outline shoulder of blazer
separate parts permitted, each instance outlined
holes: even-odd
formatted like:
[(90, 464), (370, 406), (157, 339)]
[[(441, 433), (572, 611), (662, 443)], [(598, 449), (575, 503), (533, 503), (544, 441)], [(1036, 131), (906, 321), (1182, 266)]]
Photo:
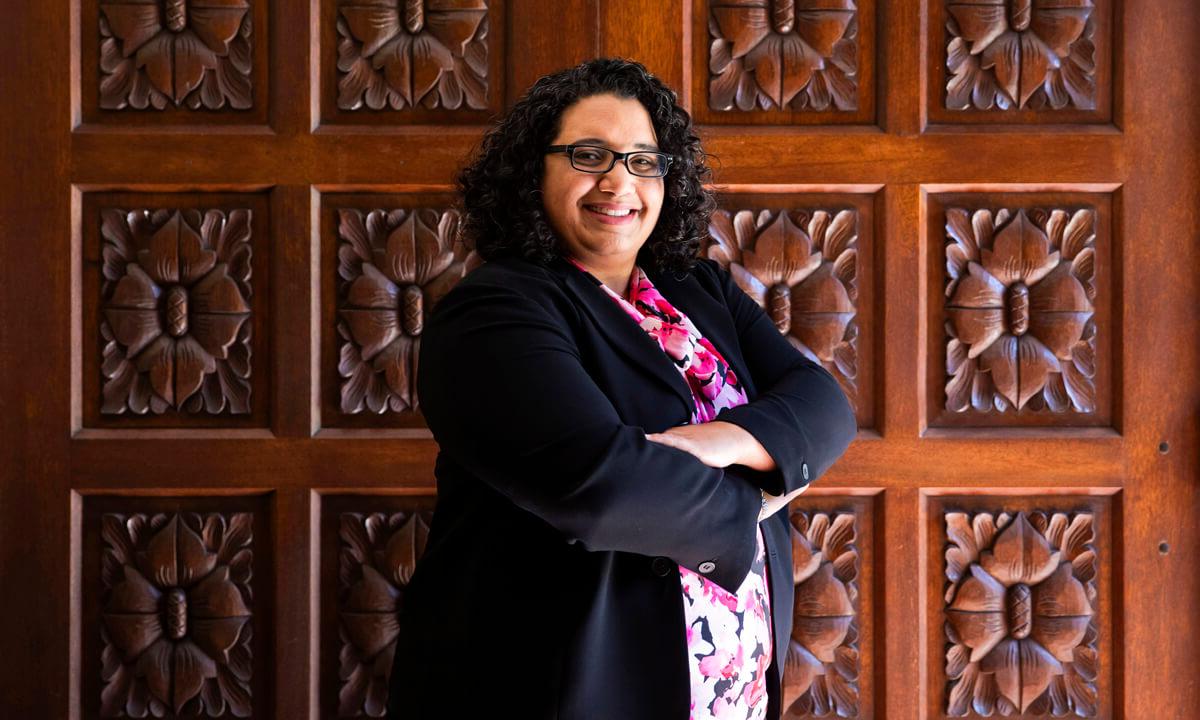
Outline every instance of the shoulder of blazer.
[(536, 263), (517, 257), (502, 257), (484, 262), (465, 276), (458, 285), (465, 286), (480, 283), (489, 283), (522, 289), (527, 288), (532, 289), (545, 284), (555, 284), (555, 274), (549, 269)]
[(551, 315), (557, 315), (566, 323), (578, 322), (578, 313), (566, 289), (564, 280), (552, 270), (519, 257), (503, 257), (484, 262), (466, 275), (438, 301), (426, 323), (431, 323), (441, 310), (446, 310), (485, 296), (490, 300), (500, 296), (529, 298), (545, 308)]

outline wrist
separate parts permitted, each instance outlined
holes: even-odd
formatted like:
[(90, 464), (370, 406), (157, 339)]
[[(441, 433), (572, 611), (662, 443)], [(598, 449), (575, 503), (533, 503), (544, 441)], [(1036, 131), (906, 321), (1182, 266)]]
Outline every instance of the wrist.
[(740, 425), (726, 421), (715, 421), (726, 425), (728, 430), (736, 439), (735, 445), (736, 449), (733, 464), (739, 464), (758, 471), (770, 471), (776, 468), (774, 460), (754, 435)]

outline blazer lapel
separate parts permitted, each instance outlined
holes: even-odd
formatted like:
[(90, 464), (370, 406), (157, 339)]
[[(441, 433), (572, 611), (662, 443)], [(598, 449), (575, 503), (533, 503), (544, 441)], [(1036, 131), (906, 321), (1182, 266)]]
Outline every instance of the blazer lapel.
[(591, 277), (560, 257), (553, 261), (551, 268), (564, 279), (567, 289), (578, 298), (579, 304), (591, 317), (611, 344), (630, 360), (631, 364), (643, 370), (662, 383), (682, 401), (689, 415), (694, 409), (694, 401), (690, 389), (680, 373), (656, 342), (626, 314), (624, 310), (598, 286)]
[(729, 364), (746, 391), (749, 400), (756, 398), (756, 391), (740, 351), (740, 344), (727, 307), (703, 289), (693, 273), (680, 280), (667, 273), (660, 274), (651, 268), (643, 268), (652, 283), (671, 304), (690, 319), (704, 338), (708, 339)]

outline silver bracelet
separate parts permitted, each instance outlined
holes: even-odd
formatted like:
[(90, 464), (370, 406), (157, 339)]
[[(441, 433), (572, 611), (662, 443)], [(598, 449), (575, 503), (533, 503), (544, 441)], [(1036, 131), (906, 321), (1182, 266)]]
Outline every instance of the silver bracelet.
[(765, 491), (760, 489), (761, 500), (762, 502), (759, 517), (760, 521), (762, 519), (767, 509), (768, 503), (766, 496)]

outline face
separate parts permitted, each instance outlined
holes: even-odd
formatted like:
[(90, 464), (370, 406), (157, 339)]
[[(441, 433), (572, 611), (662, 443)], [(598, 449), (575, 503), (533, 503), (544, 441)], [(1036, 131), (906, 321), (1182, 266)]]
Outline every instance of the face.
[[(609, 172), (600, 175), (573, 169), (567, 154), (546, 154), (541, 186), (544, 208), (552, 227), (564, 245), (563, 250), (587, 265), (610, 266), (633, 263), (639, 250), (655, 227), (663, 202), (664, 178), (647, 178), (631, 174), (619, 160)], [(550, 144), (582, 144), (599, 145), (618, 152), (659, 149), (650, 116), (638, 100), (607, 94), (587, 97), (577, 101), (563, 112), (558, 133)]]

